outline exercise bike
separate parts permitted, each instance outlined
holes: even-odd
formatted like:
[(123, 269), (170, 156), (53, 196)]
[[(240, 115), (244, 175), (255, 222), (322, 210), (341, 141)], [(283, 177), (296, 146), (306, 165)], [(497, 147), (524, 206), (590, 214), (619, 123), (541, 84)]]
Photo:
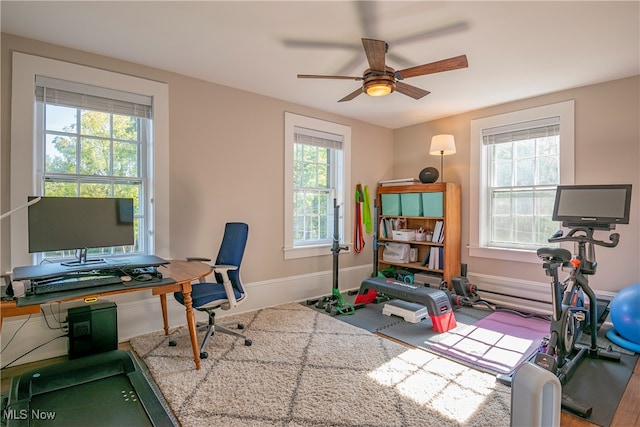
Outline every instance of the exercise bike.
[[(568, 381), (579, 363), (585, 356), (620, 361), (620, 353), (597, 347), (598, 318), (596, 297), (588, 282), (588, 276), (596, 274), (595, 245), (612, 248), (618, 245), (619, 233), (612, 233), (607, 241), (594, 239), (594, 228), (583, 226), (574, 226), (565, 237), (560, 229), (547, 241), (552, 242), (576, 242), (578, 247), (578, 255), (574, 258), (568, 249), (556, 247), (545, 247), (538, 249), (537, 254), (542, 260), (546, 275), (551, 277), (552, 299), (552, 317), (549, 337), (542, 343), (540, 351), (534, 359), (535, 364), (550, 371), (556, 375), (563, 386)], [(591, 416), (591, 407), (563, 395), (561, 405), (585, 417)], [(584, 329), (590, 334), (590, 345), (586, 347), (577, 344)], [(571, 271), (565, 279), (560, 282), (558, 270), (562, 267), (570, 267)], [(585, 305), (585, 294), (590, 304)]]

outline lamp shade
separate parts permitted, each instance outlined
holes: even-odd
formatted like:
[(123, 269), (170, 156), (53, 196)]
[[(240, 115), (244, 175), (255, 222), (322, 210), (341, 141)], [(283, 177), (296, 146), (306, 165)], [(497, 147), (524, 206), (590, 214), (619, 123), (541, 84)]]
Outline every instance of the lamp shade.
[(455, 154), (456, 150), (454, 136), (446, 134), (433, 136), (431, 142), (429, 152), (430, 155), (448, 155)]

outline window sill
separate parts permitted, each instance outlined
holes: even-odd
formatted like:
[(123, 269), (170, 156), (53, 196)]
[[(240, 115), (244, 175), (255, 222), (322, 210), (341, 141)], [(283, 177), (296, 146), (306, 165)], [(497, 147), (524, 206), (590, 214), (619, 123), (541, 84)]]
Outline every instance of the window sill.
[(469, 252), (469, 256), (472, 257), (487, 258), (499, 260), (532, 263), (538, 264), (540, 261), (535, 252), (531, 250), (521, 250), (513, 249), (495, 248), (475, 246), (467, 246)]
[[(319, 256), (332, 255), (331, 245), (319, 245), (315, 246), (293, 247), (284, 249), (284, 260), (295, 259), (313, 257)], [(350, 252), (350, 249), (349, 249), (343, 252)]]

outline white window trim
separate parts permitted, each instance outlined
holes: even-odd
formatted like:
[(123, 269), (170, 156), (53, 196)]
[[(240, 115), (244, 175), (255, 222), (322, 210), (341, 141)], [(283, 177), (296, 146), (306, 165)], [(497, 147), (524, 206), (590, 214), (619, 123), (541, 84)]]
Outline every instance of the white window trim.
[(482, 165), (486, 164), (482, 147), (482, 133), (483, 129), (536, 120), (556, 116), (560, 116), (560, 183), (566, 185), (573, 185), (575, 176), (574, 147), (575, 132), (574, 125), (574, 100), (517, 111), (471, 121), (470, 142), (470, 173), (469, 252), (469, 256), (476, 257), (533, 263), (539, 263), (539, 259), (533, 250), (524, 250), (488, 247), (485, 227), (480, 226), (486, 223), (486, 210), (483, 205), (486, 201), (486, 180), (482, 172)]
[[(149, 219), (153, 237), (149, 253), (170, 259), (169, 206), (169, 178), (166, 172), (169, 168), (169, 93), (167, 84), (56, 60), (39, 57), (14, 51), (12, 60), (11, 171), (11, 207), (15, 208), (24, 204), (28, 196), (36, 194), (38, 187), (35, 179), (37, 164), (35, 144), (35, 114), (34, 99), (36, 75), (44, 76), (149, 96), (153, 97), (153, 158), (148, 159), (150, 165), (155, 171), (148, 187), (153, 212)], [(25, 208), (11, 216), (11, 266), (29, 265), (33, 263), (34, 257), (28, 252), (27, 225), (27, 213)]]
[(286, 112), (285, 111), (284, 124), (285, 160), (284, 167), (285, 171), (284, 182), (284, 260), (326, 255), (331, 255), (331, 244), (326, 244), (301, 247), (293, 247), (293, 162), (294, 126), (320, 130), (326, 132), (345, 136), (342, 145), (344, 167), (342, 179), (345, 194), (336, 194), (335, 198), (340, 206), (340, 215), (343, 221), (344, 234), (341, 238), (341, 244), (351, 246), (351, 210), (349, 193), (350, 185), (350, 172), (351, 128), (348, 126)]

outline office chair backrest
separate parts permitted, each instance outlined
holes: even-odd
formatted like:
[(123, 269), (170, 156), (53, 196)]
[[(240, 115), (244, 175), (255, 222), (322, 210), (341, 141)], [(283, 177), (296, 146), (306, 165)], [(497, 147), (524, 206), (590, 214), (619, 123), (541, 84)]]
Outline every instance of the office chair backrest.
[(240, 278), (240, 268), (245, 249), (248, 236), (248, 224), (237, 222), (230, 222), (225, 225), (225, 230), (222, 242), (215, 263), (217, 265), (229, 265), (238, 266), (237, 270), (229, 271), (229, 277), (234, 288), (238, 289), (241, 293), (245, 293)]

